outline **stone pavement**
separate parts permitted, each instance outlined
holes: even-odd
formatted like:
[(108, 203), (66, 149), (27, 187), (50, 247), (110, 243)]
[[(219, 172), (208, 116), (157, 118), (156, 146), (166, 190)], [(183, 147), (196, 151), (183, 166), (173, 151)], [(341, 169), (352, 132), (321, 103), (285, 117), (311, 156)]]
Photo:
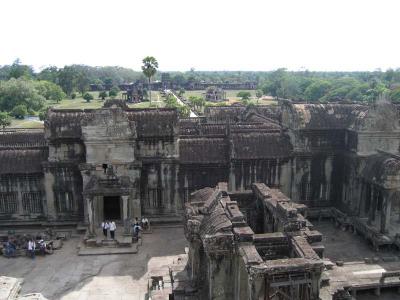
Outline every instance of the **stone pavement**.
[(144, 235), (142, 244), (137, 254), (87, 256), (77, 256), (77, 246), (81, 239), (77, 237), (65, 242), (63, 248), (48, 256), (44, 257), (39, 256), (34, 260), (24, 257), (9, 259), (0, 256), (0, 275), (15, 277), (24, 279), (21, 294), (39, 292), (49, 299), (61, 299), (65, 300), (74, 299), (122, 299), (143, 300), (147, 291), (147, 273), (154, 269), (162, 269), (171, 264), (178, 254), (183, 254), (186, 243), (182, 227), (176, 228), (154, 228), (153, 233)]

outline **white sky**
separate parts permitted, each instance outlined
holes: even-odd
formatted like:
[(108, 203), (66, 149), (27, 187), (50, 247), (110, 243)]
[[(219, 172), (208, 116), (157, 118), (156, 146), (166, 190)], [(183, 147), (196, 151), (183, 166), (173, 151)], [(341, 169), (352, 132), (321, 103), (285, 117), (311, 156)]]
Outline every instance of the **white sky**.
[(142, 58), (151, 54), (158, 59), (161, 70), (174, 70), (185, 71), (193, 67), (197, 70), (270, 70), (283, 67), (293, 70), (304, 68), (311, 70), (368, 70), (394, 68), (400, 67), (400, 1), (394, 0), (184, 0), (0, 0), (0, 65), (9, 64), (18, 57), (24, 63), (38, 68), (48, 65), (82, 64), (93, 65), (118, 65), (139, 70)]

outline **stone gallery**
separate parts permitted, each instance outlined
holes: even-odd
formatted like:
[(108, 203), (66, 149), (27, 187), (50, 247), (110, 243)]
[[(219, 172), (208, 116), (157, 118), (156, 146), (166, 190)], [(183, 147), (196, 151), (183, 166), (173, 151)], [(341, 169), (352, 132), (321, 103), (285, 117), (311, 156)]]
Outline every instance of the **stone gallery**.
[(315, 230), (307, 218), (332, 218), (345, 229), (358, 232), (377, 249), (400, 245), (397, 222), (400, 218), (400, 158), (399, 153), (400, 129), (397, 106), (384, 102), (371, 105), (339, 104), (299, 104), (283, 101), (277, 106), (229, 106), (207, 107), (204, 117), (181, 119), (175, 109), (130, 109), (123, 101), (110, 100), (100, 109), (70, 110), (48, 109), (44, 130), (5, 130), (0, 133), (0, 224), (9, 226), (50, 225), (88, 226), (89, 233), (95, 234), (95, 228), (105, 219), (115, 220), (124, 224), (137, 217), (145, 216), (153, 222), (184, 222), (186, 236), (190, 245), (188, 266), (192, 283), (196, 283), (205, 299), (319, 299), (323, 251), (321, 234)]

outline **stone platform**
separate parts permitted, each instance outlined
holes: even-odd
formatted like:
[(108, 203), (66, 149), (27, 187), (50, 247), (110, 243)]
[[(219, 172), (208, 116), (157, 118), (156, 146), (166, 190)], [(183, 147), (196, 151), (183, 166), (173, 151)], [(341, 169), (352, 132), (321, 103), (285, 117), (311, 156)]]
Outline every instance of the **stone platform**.
[(104, 255), (125, 254), (136, 254), (138, 251), (138, 244), (133, 244), (129, 247), (82, 247), (78, 249), (78, 256), (97, 255)]
[(124, 228), (120, 225), (115, 232), (115, 238), (113, 239), (110, 238), (110, 233), (105, 237), (101, 229), (96, 229), (95, 233), (95, 237), (85, 239), (79, 244), (78, 249), (78, 255), (82, 256), (85, 255), (101, 255), (124, 254), (134, 254), (138, 252), (138, 246), (142, 243), (141, 238), (134, 243), (131, 234), (124, 233)]

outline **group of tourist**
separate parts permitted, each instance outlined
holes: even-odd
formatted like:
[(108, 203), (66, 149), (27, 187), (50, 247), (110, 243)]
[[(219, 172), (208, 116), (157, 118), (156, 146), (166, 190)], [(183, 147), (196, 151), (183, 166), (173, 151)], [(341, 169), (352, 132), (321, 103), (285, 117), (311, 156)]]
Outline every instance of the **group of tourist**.
[(112, 221), (104, 220), (101, 225), (103, 232), (104, 237), (107, 239), (108, 237), (108, 232), (109, 230), (110, 234), (111, 239), (115, 240), (115, 232), (117, 227), (114, 221)]
[(144, 217), (143, 216), (140, 222), (138, 218), (135, 218), (135, 222), (134, 222), (131, 224), (133, 237), (138, 237), (140, 231), (145, 230), (149, 230), (150, 228), (150, 224), (148, 219)]
[(53, 253), (52, 244), (53, 243), (47, 243), (42, 239), (41, 239), (37, 241), (33, 238), (29, 238), (24, 244), (19, 246), (17, 245), (17, 241), (10, 238), (7, 242), (3, 244), (3, 254), (8, 258), (17, 256), (17, 249), (26, 249), (26, 255), (32, 258), (33, 259), (35, 259), (35, 253), (38, 251), (41, 255), (49, 254)]
[[(131, 224), (133, 237), (137, 237), (138, 236), (140, 231), (145, 230), (149, 230), (150, 228), (150, 223), (148, 219), (144, 217), (143, 216), (140, 222), (138, 218), (135, 218), (135, 221)], [(110, 232), (111, 239), (115, 240), (115, 232), (117, 227), (114, 221), (112, 221), (104, 220), (101, 224), (101, 229), (102, 227), (103, 234), (106, 239), (108, 238), (108, 232)]]

